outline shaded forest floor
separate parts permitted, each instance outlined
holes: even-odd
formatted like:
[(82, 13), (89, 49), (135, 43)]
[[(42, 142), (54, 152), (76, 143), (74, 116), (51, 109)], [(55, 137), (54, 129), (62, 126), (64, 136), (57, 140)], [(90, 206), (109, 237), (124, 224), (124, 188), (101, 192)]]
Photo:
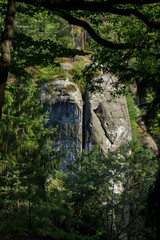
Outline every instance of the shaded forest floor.
[[(48, 237), (36, 236), (32, 235), (28, 233), (20, 233), (14, 232), (16, 233), (12, 233), (9, 237), (8, 235), (7, 240), (54, 240), (54, 238), (47, 236)], [(3, 236), (1, 237), (3, 238)], [(5, 240), (5, 237), (4, 239)]]

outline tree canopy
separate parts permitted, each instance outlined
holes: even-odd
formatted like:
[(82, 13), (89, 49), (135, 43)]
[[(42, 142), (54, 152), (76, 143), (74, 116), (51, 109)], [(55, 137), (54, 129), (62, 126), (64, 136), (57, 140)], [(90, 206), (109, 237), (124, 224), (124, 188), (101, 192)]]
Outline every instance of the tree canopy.
[[(132, 51), (136, 49), (146, 49), (152, 38), (155, 40), (154, 35), (155, 32), (159, 32), (160, 27), (159, 14), (160, 7), (159, 5), (160, 1), (156, 0), (149, 1), (147, 0), (140, 0), (136, 1), (132, 0), (96, 1), (57, 1), (51, 0), (43, 1), (39, 0), (35, 1), (29, 0), (11, 0), (5, 1), (6, 0), (0, 2), (3, 9), (7, 2), (7, 10), (5, 14), (5, 21), (4, 30), (2, 31), (1, 38), (2, 58), (0, 66), (0, 112), (2, 111), (3, 97), (11, 59), (11, 49), (14, 33), (14, 26), (16, 7), (18, 3), (25, 4), (37, 7), (40, 12), (42, 8), (48, 9), (51, 15), (56, 14), (70, 23), (68, 24), (76, 25), (84, 28), (95, 41), (106, 48), (115, 50)], [(133, 36), (128, 36), (128, 29), (124, 36), (118, 37), (118, 32), (112, 40), (110, 36), (113, 29), (107, 28), (105, 34), (102, 33), (101, 28), (106, 20), (107, 23), (108, 16), (113, 16), (111, 21), (116, 22), (117, 20), (125, 22), (125, 26), (120, 26), (123, 28), (131, 28), (133, 32), (138, 33)], [(146, 32), (150, 32), (152, 36), (147, 39)], [(137, 32), (137, 27), (139, 23), (141, 27), (141, 31)], [(155, 43), (158, 44), (158, 38)], [(124, 20), (124, 16), (128, 20)], [(120, 20), (119, 17), (123, 18)]]
[[(123, 16), (129, 16), (133, 15), (145, 24), (149, 28), (160, 29), (160, 24), (159, 19), (155, 17), (155, 8), (152, 14), (150, 9), (155, 7), (157, 12), (160, 6), (154, 5), (160, 2), (158, 0), (152, 1), (113, 1), (32, 1), (28, 1), (20, 0), (16, 2), (21, 2), (29, 4), (36, 6), (41, 6), (47, 9), (60, 16), (66, 20), (71, 24), (80, 26), (84, 28), (90, 35), (94, 40), (105, 47), (113, 49), (123, 49), (132, 48), (136, 45), (130, 42), (126, 43), (117, 43), (109, 41), (101, 37), (88, 22), (86, 18), (86, 22), (80, 18), (75, 17), (73, 11), (80, 11), (92, 13), (109, 13), (118, 15)], [(150, 14), (146, 13), (150, 10)], [(133, 21), (131, 25), (133, 28)]]

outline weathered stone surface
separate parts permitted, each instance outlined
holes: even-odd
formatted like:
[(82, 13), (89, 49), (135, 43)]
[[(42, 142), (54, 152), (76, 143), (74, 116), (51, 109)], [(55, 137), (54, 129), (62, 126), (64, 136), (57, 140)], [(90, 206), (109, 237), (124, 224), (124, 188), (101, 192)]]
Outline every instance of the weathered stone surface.
[[(94, 144), (100, 143), (101, 148), (104, 153), (107, 153), (109, 149), (114, 150), (123, 143), (132, 138), (129, 118), (127, 106), (125, 97), (113, 98), (110, 92), (112, 89), (111, 82), (117, 79), (108, 75), (103, 75), (102, 77), (104, 81), (102, 84), (103, 91), (92, 94), (87, 92), (82, 102), (82, 96), (80, 91), (77, 86), (68, 80), (55, 80), (44, 84), (44, 90), (41, 98), (43, 102), (50, 101), (49, 116), (49, 121), (48, 126), (54, 127), (58, 126), (58, 134), (55, 140), (53, 138), (53, 145), (54, 147), (63, 151), (70, 151), (70, 152), (65, 159), (65, 161), (72, 161), (76, 156), (78, 152), (82, 151), (82, 146), (89, 150)], [(64, 161), (60, 167), (65, 168)], [(83, 102), (84, 100), (84, 109), (83, 106)]]
[[(58, 134), (56, 138), (57, 139), (53, 139), (53, 145), (56, 149), (60, 149), (64, 152), (69, 151), (69, 153), (62, 163), (61, 168), (65, 168), (65, 164), (64, 161), (72, 161), (76, 157), (77, 153), (82, 150), (82, 116), (83, 106), (82, 96), (77, 86), (72, 83), (68, 80), (58, 80), (45, 84), (41, 99), (44, 102), (49, 100), (50, 104), (49, 111), (49, 122), (47, 126), (58, 127)], [(51, 92), (47, 92), (48, 85), (49, 83), (49, 88), (54, 90)]]
[(139, 139), (143, 145), (145, 149), (146, 148), (150, 149), (152, 153), (156, 156), (158, 156), (159, 152), (158, 146), (157, 145), (155, 141), (151, 135), (147, 133), (147, 130), (145, 125), (144, 122), (141, 121), (139, 125), (135, 124), (137, 125), (137, 130), (139, 135)]
[(100, 142), (102, 150), (106, 153), (108, 152), (108, 149), (114, 150), (118, 147), (123, 143), (127, 141), (132, 139), (131, 129), (126, 100), (124, 96), (120, 96), (119, 98), (113, 98), (110, 92), (114, 90), (111, 84), (113, 81), (117, 81), (115, 77), (108, 75), (102, 75), (103, 81), (102, 86), (103, 92), (97, 93), (92, 95), (88, 93), (86, 99), (86, 144), (86, 148), (89, 149), (94, 143)]
[(60, 63), (61, 68), (66, 71), (71, 71), (73, 68), (73, 64), (72, 64), (69, 62), (63, 62), (65, 63)]
[(145, 133), (143, 138), (141, 139), (144, 146), (145, 147), (150, 149), (152, 153), (156, 156), (158, 156), (159, 152), (159, 150), (157, 145), (155, 141), (152, 137), (152, 136), (147, 133)]

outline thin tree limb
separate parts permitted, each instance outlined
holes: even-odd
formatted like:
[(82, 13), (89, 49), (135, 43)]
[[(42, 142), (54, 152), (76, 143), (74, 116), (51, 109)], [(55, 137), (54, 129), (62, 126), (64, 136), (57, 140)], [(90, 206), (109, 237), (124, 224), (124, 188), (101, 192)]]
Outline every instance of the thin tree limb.
[(120, 9), (112, 7), (113, 8), (111, 8), (107, 11), (113, 14), (116, 14), (126, 16), (134, 15), (135, 16), (142, 21), (150, 28), (160, 29), (160, 22), (153, 22), (149, 21), (149, 20), (145, 15), (138, 11), (139, 10), (129, 8), (127, 9)]
[[(142, 6), (147, 4), (148, 5), (156, 3), (160, 3), (160, 0), (112, 0), (97, 2), (98, 1), (89, 2), (81, 0), (75, 0), (65, 1), (63, 0), (59, 2), (54, 1), (52, 4), (50, 0), (47, 0), (42, 2), (39, 5), (47, 8), (51, 10), (57, 9), (66, 10), (79, 10), (97, 12), (108, 11), (110, 7), (120, 4), (129, 4)], [(38, 5), (38, 1), (28, 0), (17, 0), (17, 2), (21, 2), (26, 3), (37, 6)]]
[(63, 11), (57, 11), (57, 14), (61, 17), (68, 21), (71, 24), (83, 27), (95, 41), (103, 46), (108, 48), (117, 50), (120, 49), (120, 50), (125, 49), (133, 48), (134, 47), (133, 44), (127, 43), (114, 43), (110, 41), (104, 39), (100, 37), (90, 25), (86, 22), (82, 20), (76, 18), (71, 15), (70, 14)]
[(71, 0), (66, 2), (67, 1), (56, 2), (51, 3), (51, 1), (45, 1), (38, 4), (37, 1), (29, 0), (17, 0), (17, 2), (21, 2), (29, 4), (36, 6), (41, 6), (46, 8), (52, 11), (61, 10), (79, 10), (93, 12), (107, 12), (120, 15), (127, 16), (133, 15), (137, 17), (138, 19), (142, 21), (150, 28), (160, 29), (160, 22), (152, 22), (148, 19), (146, 15), (135, 9), (130, 8), (124, 9), (117, 8), (117, 5), (125, 4), (139, 5), (141, 6), (146, 4), (150, 5), (156, 3), (160, 3), (160, 0), (109, 0), (105, 2), (104, 1), (100, 2), (95, 2), (97, 1), (92, 2), (80, 1)]

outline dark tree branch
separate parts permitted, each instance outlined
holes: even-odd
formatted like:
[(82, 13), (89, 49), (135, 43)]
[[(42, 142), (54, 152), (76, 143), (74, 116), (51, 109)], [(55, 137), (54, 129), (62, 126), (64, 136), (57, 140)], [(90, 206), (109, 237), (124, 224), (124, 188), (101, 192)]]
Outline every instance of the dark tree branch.
[(156, 3), (160, 3), (160, 1), (158, 0), (110, 0), (106, 1), (112, 3), (112, 5), (115, 4), (127, 4), (140, 5), (151, 4)]
[(108, 48), (117, 50), (120, 49), (120, 50), (125, 49), (133, 48), (134, 46), (132, 44), (128, 43), (114, 43), (106, 40), (100, 37), (88, 23), (82, 20), (76, 18), (71, 15), (70, 14), (63, 11), (57, 11), (57, 14), (61, 17), (67, 21), (71, 24), (80, 26), (84, 28), (90, 35), (95, 41), (103, 46)]
[(107, 11), (114, 14), (116, 14), (126, 16), (134, 15), (135, 16), (142, 21), (150, 28), (160, 29), (160, 23), (156, 22), (158, 23), (154, 22), (156, 23), (149, 21), (149, 20), (146, 16), (137, 10), (135, 9), (120, 9), (112, 7)]
[[(160, 23), (158, 22), (152, 22), (143, 14), (139, 11), (135, 9), (130, 8), (126, 9), (123, 9), (115, 8), (114, 5), (126, 4), (139, 5), (151, 4), (156, 3), (160, 3), (160, 0), (109, 0), (105, 2), (99, 2), (93, 1), (95, 2), (77, 1), (73, 0), (67, 1), (68, 2), (62, 0), (61, 2), (55, 3), (51, 3), (51, 1), (45, 1), (41, 3), (40, 2), (40, 6), (44, 7), (52, 11), (57, 10), (78, 10), (94, 12), (109, 12), (109, 13), (121, 15), (126, 16), (134, 15), (135, 16), (142, 21), (150, 28), (160, 29)], [(17, 2), (22, 2), (36, 6), (38, 5), (36, 1), (30, 0), (17, 0)]]
[[(148, 4), (148, 5), (156, 3), (160, 3), (160, 0), (111, 0), (99, 2), (96, 1), (92, 2), (88, 2), (81, 0), (73, 0), (67, 1), (63, 0), (59, 2), (53, 2), (52, 4), (50, 0), (47, 0), (40, 3), (40, 6), (42, 6), (51, 10), (57, 9), (66, 10), (79, 10), (97, 12), (108, 11), (110, 7), (111, 7), (118, 4), (129, 4), (142, 6), (143, 5)], [(17, 2), (22, 2), (37, 6), (37, 1), (29, 0), (17, 0)]]

